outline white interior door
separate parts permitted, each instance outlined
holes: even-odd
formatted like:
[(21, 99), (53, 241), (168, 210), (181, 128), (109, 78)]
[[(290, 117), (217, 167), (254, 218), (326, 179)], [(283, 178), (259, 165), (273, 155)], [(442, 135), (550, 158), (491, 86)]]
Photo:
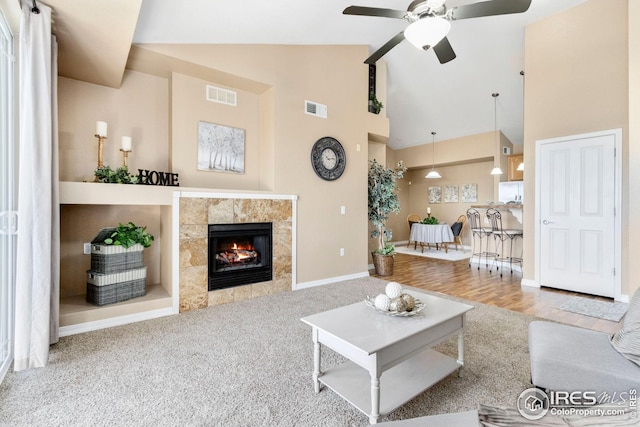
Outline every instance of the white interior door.
[(615, 245), (619, 243), (615, 223), (616, 189), (615, 152), (616, 136), (612, 133), (598, 133), (539, 143), (539, 225), (539, 261), (540, 285), (607, 297), (615, 297), (615, 276), (616, 254)]
[(15, 253), (17, 222), (15, 210), (15, 188), (16, 184), (13, 167), (15, 163), (14, 153), (13, 122), (13, 42), (9, 28), (0, 10), (0, 94), (0, 159), (0, 382), (3, 379), (12, 361), (13, 353), (13, 292), (15, 276)]

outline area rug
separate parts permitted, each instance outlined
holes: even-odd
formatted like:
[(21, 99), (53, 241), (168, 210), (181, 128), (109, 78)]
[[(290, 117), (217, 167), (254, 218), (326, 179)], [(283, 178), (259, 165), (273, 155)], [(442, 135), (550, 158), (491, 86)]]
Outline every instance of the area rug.
[[(312, 384), (313, 348), (310, 327), (299, 318), (344, 305), (363, 301), (366, 296), (382, 293), (387, 281), (368, 277), (296, 291), (266, 296), (112, 328), (65, 337), (51, 347), (50, 364), (44, 368), (8, 373), (0, 388), (0, 425), (15, 426), (292, 426), (369, 426), (368, 418), (331, 390), (323, 389), (316, 395)], [(384, 417), (384, 421), (414, 418), (426, 415), (477, 409), (480, 403), (513, 407), (520, 393), (529, 387), (530, 374), (526, 328), (534, 317), (468, 301), (475, 308), (468, 313), (465, 340), (465, 375), (461, 378), (453, 374)], [(343, 359), (331, 350), (322, 349), (322, 368), (340, 363)], [(458, 355), (456, 337), (437, 346), (437, 350), (452, 356)]]
[(597, 318), (618, 322), (622, 319), (628, 308), (628, 304), (619, 302), (609, 302), (574, 296), (564, 303), (559, 308), (562, 310)]
[(434, 245), (430, 248), (424, 247), (424, 251), (418, 246), (416, 250), (412, 244), (407, 248), (406, 243), (402, 244), (398, 243), (395, 247), (396, 252), (405, 254), (451, 261), (458, 261), (468, 259), (471, 257), (471, 249), (466, 247), (464, 252), (459, 245), (457, 251), (454, 246), (450, 246), (447, 253), (443, 248), (437, 251)]

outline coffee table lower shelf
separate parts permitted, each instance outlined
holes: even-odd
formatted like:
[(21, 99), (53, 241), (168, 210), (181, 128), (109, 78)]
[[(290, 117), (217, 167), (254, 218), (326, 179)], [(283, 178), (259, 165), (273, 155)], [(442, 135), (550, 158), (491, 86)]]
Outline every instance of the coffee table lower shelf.
[[(461, 367), (463, 366), (455, 359), (440, 353), (434, 350), (428, 349), (383, 372), (380, 378), (380, 416), (384, 416), (399, 407)], [(371, 412), (371, 378), (368, 371), (350, 360), (340, 365), (328, 369), (317, 379), (365, 414), (369, 416)]]

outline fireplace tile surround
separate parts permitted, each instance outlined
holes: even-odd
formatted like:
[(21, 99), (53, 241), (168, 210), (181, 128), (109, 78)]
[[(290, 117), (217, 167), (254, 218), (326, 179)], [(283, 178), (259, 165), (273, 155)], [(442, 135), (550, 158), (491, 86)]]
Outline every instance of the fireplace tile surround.
[[(179, 200), (179, 311), (184, 312), (216, 305), (292, 290), (294, 271), (294, 252), (293, 248), (295, 196), (246, 195), (242, 194), (228, 195), (215, 194), (211, 195), (194, 193), (188, 196), (183, 194)], [(259, 283), (212, 291), (208, 291), (208, 224), (223, 223), (245, 223), (248, 222), (273, 222), (273, 280)]]

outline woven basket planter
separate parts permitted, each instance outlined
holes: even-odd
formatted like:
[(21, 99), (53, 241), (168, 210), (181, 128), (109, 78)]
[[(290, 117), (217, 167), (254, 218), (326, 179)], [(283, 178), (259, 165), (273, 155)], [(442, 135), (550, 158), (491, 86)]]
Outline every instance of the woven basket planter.
[(87, 294), (86, 299), (89, 303), (100, 306), (128, 300), (132, 298), (143, 296), (146, 294), (146, 267), (117, 273), (106, 274), (98, 273), (91, 270), (87, 271)]
[(378, 253), (372, 252), (373, 263), (375, 268), (376, 274), (380, 276), (388, 276), (393, 274), (394, 259), (394, 255), (383, 255)]
[(114, 245), (92, 244), (91, 249), (91, 269), (93, 272), (107, 274), (120, 272), (133, 269), (137, 269), (143, 267), (143, 245), (137, 244), (125, 249), (123, 246)]

